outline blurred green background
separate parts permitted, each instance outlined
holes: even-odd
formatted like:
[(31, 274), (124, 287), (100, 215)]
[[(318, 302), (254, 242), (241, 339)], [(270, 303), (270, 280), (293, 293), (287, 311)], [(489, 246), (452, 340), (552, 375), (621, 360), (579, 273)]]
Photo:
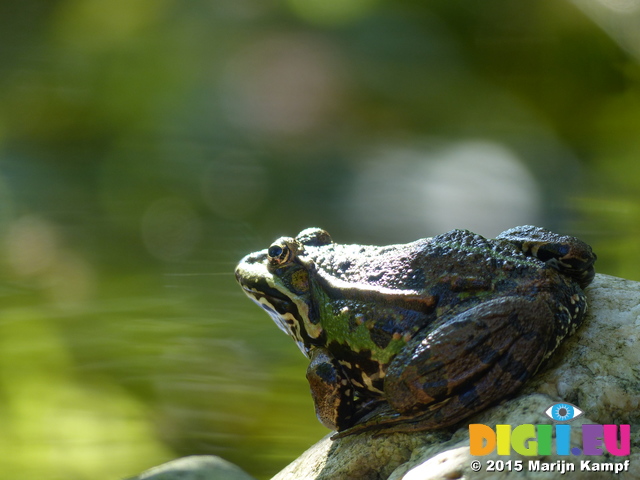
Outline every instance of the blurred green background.
[(0, 3), (0, 293), (0, 471), (5, 479), (119, 479), (179, 456), (200, 453), (220, 454), (259, 478), (268, 478), (328, 432), (316, 420), (305, 377), (306, 362), (292, 341), (240, 292), (231, 273), (242, 255), (266, 247), (279, 235), (293, 235), (307, 226), (322, 226), (340, 243), (402, 243), (460, 226), (491, 237), (511, 226), (534, 223), (590, 241), (599, 256), (598, 272), (640, 280), (640, 3), (635, 0), (446, 1), (320, 0), (26, 0)]

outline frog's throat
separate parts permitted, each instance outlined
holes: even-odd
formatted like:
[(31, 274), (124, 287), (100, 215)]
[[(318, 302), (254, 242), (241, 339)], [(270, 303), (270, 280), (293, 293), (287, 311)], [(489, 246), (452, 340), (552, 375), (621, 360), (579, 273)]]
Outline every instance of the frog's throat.
[(288, 308), (285, 310), (282, 305), (278, 306), (273, 302), (263, 293), (258, 290), (249, 289), (245, 288), (247, 295), (268, 313), (279, 328), (287, 334), (292, 337), (304, 355), (308, 357), (308, 351), (309, 345), (320, 337), (323, 332), (322, 326), (319, 322), (313, 323), (310, 317), (310, 306), (307, 298), (295, 294), (273, 278), (275, 277), (264, 277), (263, 280), (267, 283), (268, 287), (278, 292), (290, 302), (294, 308)]
[(300, 320), (291, 313), (290, 312), (282, 313), (278, 312), (268, 300), (264, 297), (258, 298), (250, 296), (252, 300), (265, 310), (280, 329), (287, 334), (292, 337), (298, 347), (305, 356), (309, 357), (304, 341), (300, 332)]

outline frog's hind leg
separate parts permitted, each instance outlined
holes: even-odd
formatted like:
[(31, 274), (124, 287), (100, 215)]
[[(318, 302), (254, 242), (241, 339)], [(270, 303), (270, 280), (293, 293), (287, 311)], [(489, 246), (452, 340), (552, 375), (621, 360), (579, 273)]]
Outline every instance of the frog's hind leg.
[(395, 412), (384, 412), (338, 434), (342, 436), (367, 430), (381, 429), (385, 432), (435, 429), (450, 426), (483, 409), (496, 404), (503, 398), (517, 390), (536, 371), (554, 342), (553, 315), (545, 301), (534, 301), (519, 297), (505, 297), (481, 304), (454, 317), (426, 335), (414, 337), (403, 351), (392, 361), (386, 374), (384, 387), (387, 400)]
[(542, 228), (530, 226), (514, 227), (498, 235), (496, 239), (506, 240), (515, 245), (525, 254), (537, 258), (566, 275), (571, 277), (583, 288), (589, 285), (593, 279), (595, 274), (594, 263), (597, 258), (589, 245), (574, 237), (568, 236), (562, 236)]

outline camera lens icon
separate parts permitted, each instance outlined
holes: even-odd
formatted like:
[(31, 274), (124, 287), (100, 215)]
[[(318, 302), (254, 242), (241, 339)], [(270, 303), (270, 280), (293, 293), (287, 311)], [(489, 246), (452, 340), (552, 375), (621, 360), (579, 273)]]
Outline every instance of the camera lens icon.
[(544, 413), (553, 420), (559, 422), (568, 422), (573, 420), (583, 414), (583, 411), (576, 406), (569, 403), (564, 402), (562, 403), (558, 403), (551, 406)]

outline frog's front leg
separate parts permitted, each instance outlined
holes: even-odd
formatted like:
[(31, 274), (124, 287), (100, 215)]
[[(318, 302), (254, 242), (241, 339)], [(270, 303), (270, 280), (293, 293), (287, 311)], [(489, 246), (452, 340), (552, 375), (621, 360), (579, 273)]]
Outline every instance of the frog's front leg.
[(336, 436), (342, 436), (367, 430), (382, 429), (386, 432), (437, 429), (455, 424), (474, 413), (493, 405), (519, 388), (533, 374), (555, 346), (554, 316), (544, 299), (531, 300), (521, 297), (505, 297), (483, 303), (453, 317), (434, 330), (413, 338), (391, 363), (385, 377), (384, 391), (388, 403), (395, 411), (373, 416)]
[(324, 347), (313, 347), (309, 353), (311, 361), (306, 375), (310, 385), (312, 397), (314, 401), (317, 417), (322, 424), (332, 430), (342, 430), (351, 425), (354, 411), (354, 392), (351, 384), (337, 361)]

